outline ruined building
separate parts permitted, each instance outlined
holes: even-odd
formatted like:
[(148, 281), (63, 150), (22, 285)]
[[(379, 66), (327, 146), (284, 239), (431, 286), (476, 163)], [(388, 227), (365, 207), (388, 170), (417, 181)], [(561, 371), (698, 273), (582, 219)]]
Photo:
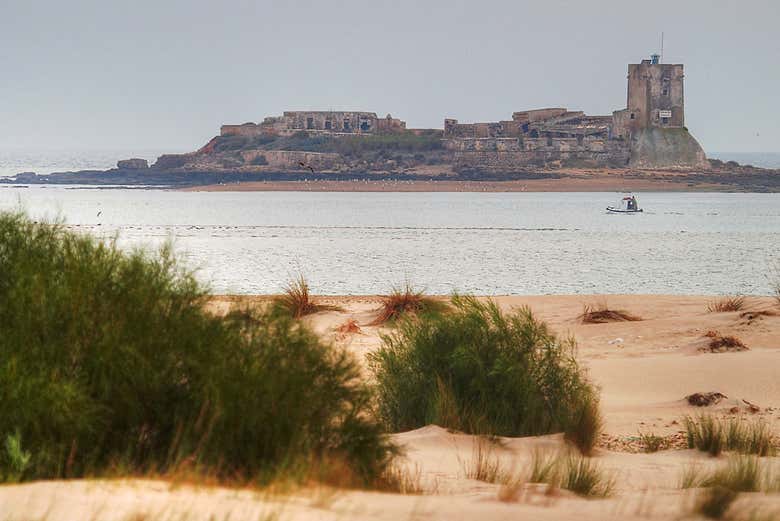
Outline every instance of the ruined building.
[(389, 114), (384, 118), (379, 118), (376, 113), (371, 112), (343, 111), (285, 111), (282, 116), (272, 117), (267, 117), (260, 123), (247, 123), (240, 125), (222, 125), (221, 130), (221, 136), (241, 135), (246, 136), (255, 136), (259, 135), (282, 136), (291, 135), (297, 132), (304, 131), (315, 133), (342, 134), (378, 134), (403, 132), (406, 128), (406, 122), (394, 118)]
[(581, 166), (695, 167), (706, 167), (706, 158), (702, 149), (684, 126), (683, 77), (683, 64), (662, 64), (656, 54), (651, 59), (628, 65), (627, 108), (613, 112), (612, 116), (589, 116), (580, 111), (570, 111), (565, 108), (547, 108), (513, 113), (511, 120), (495, 122), (463, 124), (454, 119), (444, 119), (445, 146), (455, 152), (455, 163), (462, 167), (492, 167), (498, 169), (507, 169), (525, 165), (540, 166), (574, 165)]
[[(440, 136), (444, 151), (435, 157), (435, 164), (451, 164), (455, 170), (473, 169), (502, 171), (532, 167), (587, 167), (698, 168), (707, 166), (706, 158), (699, 144), (688, 132), (684, 125), (683, 64), (662, 64), (657, 54), (650, 59), (628, 66), (627, 102), (625, 107), (608, 115), (588, 115), (583, 112), (560, 107), (513, 112), (510, 119), (495, 122), (461, 123), (455, 119), (444, 119), (444, 130), (407, 129), (405, 122), (388, 115), (382, 119), (373, 112), (345, 111), (286, 111), (282, 116), (266, 117), (262, 122), (221, 126), (221, 137), (259, 137), (273, 139), (302, 133), (338, 138), (344, 136), (394, 134)], [(381, 165), (351, 164), (334, 149), (323, 149), (316, 152), (260, 146), (259, 150), (243, 150), (240, 157), (232, 158), (240, 163), (279, 169), (305, 169), (309, 166), (332, 170), (356, 168), (386, 168)], [(202, 151), (209, 152), (216, 143), (210, 143)]]

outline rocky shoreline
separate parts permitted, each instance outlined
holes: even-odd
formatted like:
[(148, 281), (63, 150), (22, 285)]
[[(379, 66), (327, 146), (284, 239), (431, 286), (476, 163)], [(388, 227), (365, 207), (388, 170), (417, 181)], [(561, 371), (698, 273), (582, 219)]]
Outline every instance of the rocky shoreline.
[(381, 191), (383, 186), (409, 185), (412, 191), (456, 190), (461, 191), (583, 191), (626, 190), (760, 192), (780, 192), (780, 171), (747, 166), (728, 166), (724, 164), (705, 171), (617, 169), (546, 169), (499, 172), (477, 169), (462, 170), (457, 172), (438, 172), (427, 169), (414, 169), (402, 171), (358, 171), (314, 172), (229, 169), (219, 170), (165, 169), (154, 166), (147, 168), (118, 168), (106, 170), (87, 170), (46, 174), (41, 175), (28, 172), (0, 179), (0, 185), (86, 185), (99, 187), (114, 185), (187, 189), (220, 187), (227, 189), (241, 187), (245, 190), (275, 190), (282, 186), (287, 190), (304, 189), (319, 187), (328, 191)]

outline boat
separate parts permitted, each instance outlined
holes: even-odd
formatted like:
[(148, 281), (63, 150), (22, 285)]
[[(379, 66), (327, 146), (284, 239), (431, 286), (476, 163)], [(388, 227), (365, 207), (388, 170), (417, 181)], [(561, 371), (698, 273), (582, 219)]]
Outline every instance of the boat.
[(605, 209), (609, 212), (614, 213), (639, 213), (643, 212), (643, 209), (639, 207), (636, 197), (634, 195), (630, 195), (622, 198), (618, 206), (609, 206)]

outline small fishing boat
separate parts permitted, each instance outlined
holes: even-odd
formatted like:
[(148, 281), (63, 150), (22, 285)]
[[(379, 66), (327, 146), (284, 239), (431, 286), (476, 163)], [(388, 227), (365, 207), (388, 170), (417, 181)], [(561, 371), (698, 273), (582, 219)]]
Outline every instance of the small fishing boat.
[(636, 197), (632, 195), (630, 195), (622, 198), (618, 206), (609, 206), (605, 209), (609, 212), (614, 213), (639, 213), (643, 212), (643, 209), (639, 207)]

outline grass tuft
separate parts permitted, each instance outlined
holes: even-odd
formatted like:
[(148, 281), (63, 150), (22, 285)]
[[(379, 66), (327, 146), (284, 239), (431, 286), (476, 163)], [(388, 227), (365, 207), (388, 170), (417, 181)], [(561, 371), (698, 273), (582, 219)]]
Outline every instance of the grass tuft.
[(511, 474), (502, 467), (500, 459), (495, 453), (495, 444), (481, 436), (474, 440), (471, 459), (466, 462), (462, 462), (464, 473), (467, 478), (490, 483), (506, 483), (511, 481)]
[(422, 471), (420, 467), (416, 465), (412, 469), (394, 462), (386, 468), (372, 488), (385, 492), (390, 492), (407, 495), (419, 495), (426, 492), (422, 484)]
[(604, 472), (599, 465), (590, 458), (569, 456), (566, 460), (565, 472), (560, 486), (581, 496), (590, 497), (606, 497), (612, 494), (615, 484), (614, 478), (606, 476)]
[(763, 466), (759, 458), (755, 456), (737, 456), (731, 458), (723, 465), (707, 473), (703, 472), (699, 467), (693, 466), (684, 469), (681, 481), (682, 488), (706, 488), (699, 495), (696, 505), (695, 510), (707, 517), (714, 519), (719, 519), (724, 517), (732, 503), (736, 500), (740, 493), (747, 492), (773, 492), (772, 476), (769, 468)]
[(707, 312), (732, 312), (741, 311), (745, 306), (746, 298), (743, 296), (726, 296), (709, 302), (706, 308)]
[(469, 433), (514, 436), (536, 435), (562, 432), (584, 452), (589, 452), (595, 444), (600, 426), (597, 392), (575, 360), (573, 340), (560, 342), (526, 307), (505, 315), (493, 301), (482, 302), (472, 297), (455, 296), (452, 300), (452, 310), (446, 314), (424, 315), (415, 320), (402, 321), (395, 333), (383, 337), (383, 346), (369, 356), (369, 364), (378, 385), (378, 414), (391, 431), (412, 430), (432, 423)]
[(555, 453), (536, 450), (533, 454), (529, 482), (534, 483), (547, 483), (557, 487), (560, 479), (559, 470), (560, 472), (560, 455)]
[(639, 437), (642, 444), (643, 448), (646, 453), (653, 453), (668, 448), (668, 443), (666, 439), (653, 433), (646, 433), (640, 432)]
[(445, 303), (425, 295), (424, 291), (415, 289), (411, 284), (407, 283), (403, 288), (393, 288), (390, 294), (382, 298), (382, 302), (381, 306), (377, 311), (377, 316), (369, 325), (376, 326), (395, 322), (405, 316), (413, 315), (415, 316), (424, 314), (442, 312), (448, 307)]
[(590, 458), (572, 454), (559, 454), (539, 452), (534, 452), (529, 482), (536, 483), (546, 483), (555, 488), (563, 488), (585, 497), (608, 497), (614, 489), (615, 483), (614, 477), (607, 475), (600, 465)]
[(641, 317), (622, 310), (613, 310), (608, 308), (606, 301), (598, 304), (587, 304), (583, 306), (583, 313), (576, 318), (583, 324), (597, 324), (613, 322), (632, 321), (642, 321)]
[(565, 432), (565, 440), (576, 447), (583, 455), (591, 455), (596, 447), (599, 436), (603, 428), (603, 418), (601, 414), (597, 397), (594, 395), (586, 395), (581, 397), (581, 402)]
[(299, 274), (296, 278), (292, 279), (286, 286), (282, 295), (275, 299), (274, 304), (274, 309), (279, 312), (296, 319), (322, 311), (333, 310), (339, 310), (339, 307), (316, 304), (311, 297), (308, 283), (303, 274)]
[(108, 475), (115, 471), (127, 475), (169, 475), (189, 471), (223, 480), (266, 482), (285, 476), (304, 479), (335, 461), (348, 470), (353, 486), (370, 485), (388, 466), (394, 451), (372, 416), (372, 391), (362, 383), (360, 366), (347, 352), (324, 344), (298, 321), (274, 313), (242, 311), (218, 317), (205, 311), (206, 290), (178, 263), (168, 246), (155, 255), (140, 250), (124, 252), (115, 245), (68, 231), (60, 224), (34, 223), (20, 214), (0, 214), (0, 438), (0, 476), (5, 480), (21, 471), (24, 480)]
[(776, 453), (775, 436), (767, 422), (763, 420), (751, 421), (734, 418), (725, 421), (717, 419), (711, 415), (702, 415), (695, 420), (689, 416), (685, 417), (683, 421), (687, 433), (688, 447), (697, 449), (717, 457), (722, 451), (727, 450), (743, 454), (750, 454), (760, 456), (772, 456)]
[(700, 494), (695, 509), (699, 513), (710, 519), (723, 519), (732, 504), (738, 498), (738, 493), (730, 489), (720, 486), (716, 486), (707, 489)]

